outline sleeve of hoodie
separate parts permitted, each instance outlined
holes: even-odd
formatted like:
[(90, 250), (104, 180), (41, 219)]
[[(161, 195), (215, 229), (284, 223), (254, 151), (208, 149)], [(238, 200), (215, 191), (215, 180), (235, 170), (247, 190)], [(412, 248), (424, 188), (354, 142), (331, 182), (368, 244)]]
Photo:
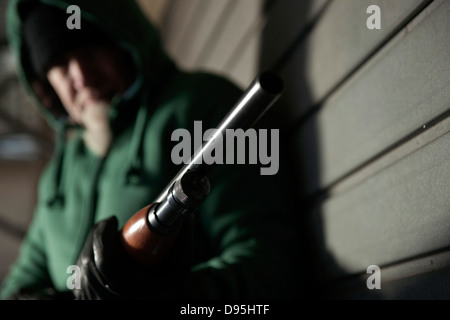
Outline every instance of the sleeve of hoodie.
[[(41, 209), (39, 204), (42, 200), (42, 192), (39, 192), (39, 197), (38, 204), (34, 212), (33, 219), (21, 244), (18, 258), (11, 267), (8, 276), (3, 280), (0, 296), (3, 299), (10, 299), (21, 293), (25, 290), (30, 294), (41, 294), (46, 289), (52, 286), (48, 273), (46, 263), (46, 259), (44, 234), (40, 220), (40, 213)], [(40, 186), (44, 185), (47, 175), (45, 174), (41, 177)]]
[(212, 191), (207, 201), (203, 204), (201, 212), (201, 226), (209, 239), (211, 252), (216, 252), (213, 257), (193, 267), (192, 272), (190, 293), (193, 297), (219, 299), (229, 298), (233, 299), (248, 298), (262, 299), (285, 298), (293, 297), (296, 272), (295, 264), (296, 248), (295, 234), (293, 229), (292, 212), (280, 193), (283, 187), (278, 177), (257, 176), (252, 168), (239, 168), (235, 165), (233, 174), (227, 170), (223, 170), (211, 177)]
[[(195, 242), (204, 244), (210, 254), (209, 258), (192, 267), (187, 287), (187, 295), (192, 298), (209, 299), (237, 299), (241, 298), (272, 299), (293, 297), (296, 281), (296, 237), (292, 206), (288, 203), (293, 198), (287, 194), (293, 189), (288, 186), (289, 171), (281, 158), (281, 163), (279, 172), (273, 176), (260, 174), (261, 164), (241, 165), (217, 165), (210, 177), (211, 193), (202, 205), (198, 214), (202, 239)], [(210, 93), (204, 102), (217, 110), (224, 109), (229, 110), (241, 94), (236, 92), (210, 88)], [(224, 116), (223, 112), (209, 112), (209, 116), (203, 115), (207, 123), (216, 125)], [(203, 130), (210, 128), (205, 123)], [(217, 88), (222, 87), (217, 82)]]

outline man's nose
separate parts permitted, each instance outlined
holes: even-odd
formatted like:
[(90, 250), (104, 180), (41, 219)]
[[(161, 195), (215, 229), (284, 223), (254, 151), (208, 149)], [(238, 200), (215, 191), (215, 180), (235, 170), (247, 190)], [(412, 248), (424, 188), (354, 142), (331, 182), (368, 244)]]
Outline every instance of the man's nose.
[(69, 61), (69, 73), (72, 79), (74, 89), (79, 90), (84, 88), (89, 87), (95, 86), (96, 82), (95, 71), (92, 65), (82, 57), (78, 57), (74, 56)]

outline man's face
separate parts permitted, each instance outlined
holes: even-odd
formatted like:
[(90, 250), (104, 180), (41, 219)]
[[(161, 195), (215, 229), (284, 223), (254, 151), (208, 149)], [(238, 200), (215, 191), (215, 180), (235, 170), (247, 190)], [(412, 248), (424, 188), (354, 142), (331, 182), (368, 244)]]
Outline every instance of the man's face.
[[(97, 47), (82, 48), (74, 50), (59, 57), (53, 61), (47, 73), (47, 77), (69, 115), (75, 123), (87, 127), (91, 121), (104, 121), (107, 116), (111, 99), (117, 94), (124, 93), (131, 83), (133, 78), (130, 63), (123, 52), (110, 47), (96, 46)], [(102, 119), (92, 119), (94, 118), (104, 118)]]

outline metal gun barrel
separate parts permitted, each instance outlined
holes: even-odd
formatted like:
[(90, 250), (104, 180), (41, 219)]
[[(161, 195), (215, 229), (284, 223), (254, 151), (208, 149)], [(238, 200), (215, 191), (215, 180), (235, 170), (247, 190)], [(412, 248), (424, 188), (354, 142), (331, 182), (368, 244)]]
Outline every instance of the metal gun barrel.
[[(212, 137), (202, 145), (199, 149), (195, 151), (189, 162), (183, 167), (156, 199), (157, 204), (165, 200), (169, 191), (176, 181), (180, 180), (186, 172), (191, 171), (199, 172), (199, 175), (206, 176), (214, 166), (209, 164), (205, 164), (202, 160), (204, 154), (213, 150), (217, 147), (218, 136), (223, 136), (227, 129), (242, 129), (245, 131), (255, 124), (270, 107), (277, 101), (281, 94), (283, 89), (283, 84), (279, 76), (267, 70), (255, 79), (230, 111), (219, 124), (217, 130)], [(229, 142), (227, 142), (219, 152), (223, 152)]]

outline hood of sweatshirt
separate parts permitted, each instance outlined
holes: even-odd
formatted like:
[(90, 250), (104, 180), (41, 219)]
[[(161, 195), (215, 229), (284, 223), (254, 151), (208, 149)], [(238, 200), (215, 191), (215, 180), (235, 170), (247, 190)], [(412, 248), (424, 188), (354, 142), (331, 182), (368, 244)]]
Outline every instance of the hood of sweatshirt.
[[(113, 2), (106, 0), (73, 0), (69, 1), (59, 0), (12, 0), (8, 2), (7, 15), (7, 32), (9, 44), (16, 61), (18, 76), (24, 87), (33, 100), (33, 104), (56, 132), (56, 143), (53, 159), (56, 168), (53, 183), (54, 195), (49, 204), (54, 205), (61, 205), (64, 201), (64, 192), (61, 182), (61, 175), (66, 145), (67, 128), (75, 127), (66, 115), (62, 116), (53, 103), (49, 105), (46, 101), (49, 93), (42, 89), (46, 87), (45, 80), (37, 74), (32, 66), (30, 53), (26, 44), (23, 30), (25, 13), (38, 3), (44, 4), (62, 10), (69, 20), (70, 14), (69, 6), (75, 5), (79, 8), (83, 27), (83, 21), (87, 21), (92, 27), (96, 28), (118, 46), (128, 52), (135, 70), (135, 79), (126, 92), (112, 99), (109, 114), (110, 122), (114, 135), (133, 124), (133, 137), (131, 141), (129, 162), (124, 164), (127, 173), (125, 179), (129, 181), (138, 181), (142, 168), (142, 136), (145, 130), (148, 115), (151, 111), (153, 105), (150, 100), (154, 100), (160, 90), (177, 71), (176, 66), (164, 51), (157, 29), (150, 22), (136, 2), (131, 0), (117, 0)], [(57, 100), (57, 104), (62, 108), (57, 96), (53, 93), (53, 99)], [(68, 28), (65, 23), (61, 28)]]
[[(33, 97), (34, 103), (44, 117), (55, 130), (68, 126), (67, 117), (62, 117), (49, 106), (45, 104), (39, 89), (43, 87), (42, 81), (31, 66), (31, 59), (24, 40), (23, 25), (24, 13), (37, 2), (58, 8), (66, 14), (68, 19), (71, 15), (66, 9), (72, 5), (78, 6), (82, 20), (88, 22), (110, 38), (117, 45), (125, 50), (132, 58), (136, 75), (135, 81), (124, 94), (116, 98), (111, 102), (110, 117), (113, 127), (121, 127), (123, 123), (134, 118), (143, 101), (135, 101), (143, 98), (139, 93), (144, 87), (147, 91), (157, 87), (168, 71), (174, 69), (174, 65), (162, 48), (161, 41), (157, 30), (143, 13), (141, 9), (135, 1), (125, 0), (117, 0), (113, 2), (106, 0), (75, 0), (71, 1), (57, 0), (11, 0), (8, 5), (7, 14), (7, 32), (9, 43), (17, 63), (17, 70), (20, 80), (29, 94)], [(132, 105), (126, 102), (134, 99)], [(68, 28), (65, 24), (60, 28)]]

